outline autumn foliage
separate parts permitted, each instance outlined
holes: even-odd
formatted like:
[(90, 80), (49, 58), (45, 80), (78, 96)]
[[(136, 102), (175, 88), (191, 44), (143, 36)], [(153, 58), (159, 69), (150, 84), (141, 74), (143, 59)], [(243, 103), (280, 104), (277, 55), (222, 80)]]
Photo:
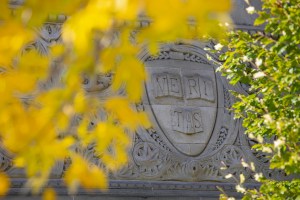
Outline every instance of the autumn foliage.
[[(201, 39), (208, 35), (222, 37), (219, 24), (229, 20), (226, 13), (230, 8), (230, 0), (163, 0), (60, 0), (44, 1), (36, 0), (16, 1), (4, 1), (0, 1), (0, 64), (1, 68), (0, 91), (0, 133), (2, 145), (6, 150), (14, 156), (14, 166), (25, 168), (28, 179), (28, 185), (36, 194), (46, 184), (53, 167), (57, 162), (70, 158), (71, 164), (64, 175), (64, 180), (70, 191), (74, 193), (79, 187), (103, 189), (107, 187), (106, 173), (117, 169), (127, 162), (127, 150), (131, 142), (131, 135), (140, 126), (149, 128), (150, 124), (145, 113), (138, 112), (133, 105), (140, 101), (143, 91), (143, 83), (147, 77), (143, 65), (137, 57), (140, 50), (146, 47), (152, 53), (156, 53), (158, 49), (158, 42), (172, 42), (180, 40)], [(29, 49), (25, 47), (38, 36), (38, 30), (44, 23), (53, 21), (63, 14), (66, 19), (62, 26), (62, 35), (60, 43), (51, 44), (47, 55), (43, 55), (33, 48)], [(100, 101), (95, 95), (88, 95), (82, 86), (85, 77), (91, 77), (96, 74), (111, 74), (112, 80), (113, 96)], [(102, 163), (97, 165), (84, 157), (79, 150), (93, 145)], [(55, 65), (59, 72), (59, 81), (47, 87), (41, 87), (52, 80), (51, 66)], [(4, 195), (9, 187), (8, 178), (3, 172), (1, 176), (0, 193)], [(91, 128), (90, 121), (93, 115), (100, 112), (104, 116)], [(53, 190), (47, 189), (44, 195), (45, 199), (52, 199), (54, 195)], [(148, 26), (141, 27), (136, 25), (142, 20), (147, 20), (151, 22)], [(75, 118), (77, 123), (73, 124)]]

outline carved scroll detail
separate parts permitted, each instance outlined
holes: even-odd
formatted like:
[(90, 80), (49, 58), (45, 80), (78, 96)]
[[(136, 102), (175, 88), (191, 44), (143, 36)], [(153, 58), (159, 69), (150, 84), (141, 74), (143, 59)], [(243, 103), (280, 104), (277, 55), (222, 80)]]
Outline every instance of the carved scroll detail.
[(171, 51), (163, 51), (161, 52), (157, 55), (153, 56), (149, 56), (145, 61), (163, 60), (167, 60), (171, 59), (178, 60), (182, 60), (199, 63), (208, 64), (209, 64), (207, 61), (197, 55), (190, 53), (186, 53), (174, 51), (169, 50)]

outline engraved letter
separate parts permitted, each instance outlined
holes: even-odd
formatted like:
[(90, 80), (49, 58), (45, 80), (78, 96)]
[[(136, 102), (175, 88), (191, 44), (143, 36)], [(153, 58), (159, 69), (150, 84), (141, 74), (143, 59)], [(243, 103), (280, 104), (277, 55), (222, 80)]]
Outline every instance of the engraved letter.
[(199, 85), (198, 76), (191, 76), (189, 77), (185, 77), (185, 89), (186, 99), (193, 99), (200, 98), (200, 90)]
[(183, 132), (183, 127), (184, 119), (183, 112), (179, 109), (174, 109), (176, 110), (171, 110), (171, 115), (172, 125), (172, 129), (179, 132)]
[(189, 111), (185, 111), (184, 116), (184, 133), (188, 135), (193, 134), (195, 133), (192, 117), (192, 113)]
[(199, 82), (201, 95), (201, 99), (207, 100), (210, 101), (214, 101), (214, 96), (213, 85), (212, 81), (202, 78), (199, 78)]
[(179, 75), (175, 74), (162, 73), (160, 74), (153, 74), (152, 79), (153, 89), (154, 87), (155, 92), (154, 94), (156, 98), (159, 97), (169, 97), (167, 96), (181, 98), (183, 97), (182, 93), (181, 78)]
[(172, 130), (188, 135), (191, 135), (196, 133), (203, 132), (203, 127), (200, 110), (199, 109), (193, 110), (181, 108), (171, 109)]
[(166, 74), (154, 74), (152, 79), (154, 88), (155, 90), (155, 97), (160, 97), (167, 96), (169, 94), (168, 87), (169, 89), (168, 83), (168, 79)]
[(199, 132), (203, 131), (203, 127), (201, 117), (200, 112), (194, 112), (193, 115), (193, 120), (194, 124), (195, 132)]
[(180, 76), (176, 75), (170, 74), (168, 79), (169, 83), (169, 95), (172, 96), (178, 97), (182, 97), (182, 89)]

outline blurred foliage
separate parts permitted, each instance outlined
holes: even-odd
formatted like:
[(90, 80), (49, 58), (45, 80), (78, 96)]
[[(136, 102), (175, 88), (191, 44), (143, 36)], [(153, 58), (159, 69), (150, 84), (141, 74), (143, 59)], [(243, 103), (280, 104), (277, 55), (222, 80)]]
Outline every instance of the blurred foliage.
[[(58, 161), (63, 162), (66, 158), (70, 158), (71, 163), (64, 176), (64, 180), (71, 193), (75, 193), (78, 187), (83, 187), (89, 189), (105, 189), (107, 185), (107, 172), (117, 170), (127, 162), (127, 150), (131, 142), (132, 133), (139, 127), (148, 128), (150, 124), (145, 113), (137, 112), (133, 104), (140, 102), (143, 91), (143, 83), (147, 77), (144, 67), (136, 56), (143, 46), (147, 46), (151, 53), (156, 53), (158, 49), (158, 42), (173, 42), (182, 39), (202, 39), (208, 35), (220, 38), (224, 37), (220, 22), (228, 22), (229, 18), (227, 14), (230, 8), (230, 0), (214, 0), (210, 1), (200, 0), (83, 0), (54, 0), (50, 1), (30, 0), (9, 1), (1, 0), (0, 5), (0, 64), (1, 68), (0, 91), (0, 135), (3, 147), (13, 155), (15, 167), (25, 168), (28, 179), (27, 185), (36, 194), (46, 185), (52, 169)], [(26, 50), (26, 45), (38, 38), (38, 30), (44, 23), (63, 14), (68, 18), (62, 25), (62, 40), (60, 44), (51, 43), (48, 55), (42, 55), (35, 49)], [(81, 77), (112, 73), (112, 86), (116, 95), (100, 101), (96, 96), (87, 95), (81, 83), (85, 80)], [(97, 165), (75, 149), (83, 147), (93, 146), (102, 163)], [(59, 84), (54, 84), (47, 87), (40, 87), (52, 79), (49, 68), (55, 61), (61, 73), (59, 77)], [(100, 109), (106, 114), (92, 129), (89, 124), (94, 113), (98, 113)], [(5, 174), (1, 174), (0, 194), (4, 194), (9, 187), (9, 180)], [(149, 26), (143, 27), (136, 26), (142, 18), (152, 19)], [(55, 195), (52, 189), (46, 189), (44, 199), (53, 199)], [(71, 122), (76, 116), (80, 119), (75, 129)], [(124, 90), (125, 94), (119, 96), (118, 90)]]
[(257, 175), (257, 180), (262, 183), (259, 191), (253, 190), (246, 190), (241, 184), (237, 189), (245, 195), (242, 199), (300, 199), (300, 183), (299, 179), (300, 167), (300, 50), (300, 0), (262, 0), (262, 10), (257, 11), (250, 4), (247, 10), (250, 14), (257, 14), (258, 16), (253, 25), (260, 27), (262, 31), (258, 31), (255, 33), (250, 33), (243, 31), (234, 31), (229, 34), (229, 40), (225, 40), (218, 45), (218, 49), (214, 52), (223, 52), (219, 58), (222, 66), (218, 69), (229, 79), (232, 84), (242, 84), (247, 88), (244, 94), (234, 93), (238, 101), (233, 106), (236, 118), (243, 118), (243, 125), (246, 129), (246, 133), (251, 138), (260, 142), (252, 147), (255, 149), (269, 154), (270, 162), (270, 168), (273, 169), (283, 170), (287, 175), (290, 175), (290, 181), (276, 180), (267, 179)]

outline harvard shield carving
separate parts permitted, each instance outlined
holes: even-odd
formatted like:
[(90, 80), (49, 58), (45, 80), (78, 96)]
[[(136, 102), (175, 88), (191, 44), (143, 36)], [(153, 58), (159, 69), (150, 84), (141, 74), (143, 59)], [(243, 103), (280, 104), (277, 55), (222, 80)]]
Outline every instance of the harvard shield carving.
[[(216, 78), (214, 68), (203, 59), (194, 55), (182, 52), (169, 51), (160, 53), (159, 57), (149, 57), (145, 63), (150, 79), (146, 84), (147, 96), (157, 126), (163, 133), (172, 145), (180, 152), (189, 156), (197, 156), (205, 149), (212, 135), (217, 115), (218, 100), (217, 96), (218, 94)], [(163, 55), (166, 59), (156, 59)]]

